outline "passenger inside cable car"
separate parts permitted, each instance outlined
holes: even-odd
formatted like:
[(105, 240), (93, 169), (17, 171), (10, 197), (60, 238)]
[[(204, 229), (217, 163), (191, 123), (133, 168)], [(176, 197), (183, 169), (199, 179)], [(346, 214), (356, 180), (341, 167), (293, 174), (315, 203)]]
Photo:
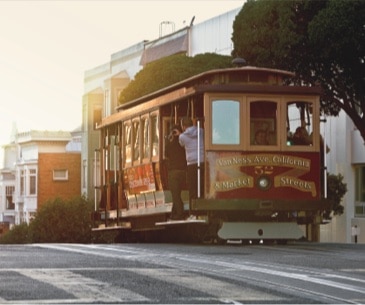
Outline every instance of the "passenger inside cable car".
[(255, 133), (255, 137), (254, 144), (257, 145), (267, 145), (269, 144), (265, 130), (260, 129)]
[(309, 135), (305, 127), (297, 127), (297, 128), (292, 138), (292, 141), (291, 141), (293, 145), (309, 145), (311, 144), (311, 140)]

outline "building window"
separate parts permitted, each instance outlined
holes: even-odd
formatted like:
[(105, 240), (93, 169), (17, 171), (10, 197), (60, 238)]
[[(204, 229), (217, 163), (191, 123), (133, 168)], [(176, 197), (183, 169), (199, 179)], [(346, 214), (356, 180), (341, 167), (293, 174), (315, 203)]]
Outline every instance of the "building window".
[(30, 169), (29, 172), (29, 194), (32, 195), (36, 195), (37, 193), (37, 173), (36, 169)]
[(20, 173), (20, 195), (24, 196), (25, 194), (25, 170), (21, 170)]
[(96, 108), (95, 110), (94, 108), (93, 117), (93, 125), (94, 131), (101, 122), (102, 120), (102, 109), (100, 108)]
[(59, 169), (57, 170), (53, 170), (53, 180), (62, 181), (68, 180), (68, 170), (64, 169)]
[(355, 216), (360, 217), (365, 217), (365, 166), (361, 166), (356, 168), (355, 181), (355, 199), (356, 203), (355, 204)]
[(109, 116), (111, 114), (110, 110), (111, 108), (110, 97), (110, 93), (109, 89), (106, 89), (104, 93), (104, 105), (105, 117)]
[(8, 209), (13, 210), (15, 207), (15, 205), (13, 201), (13, 194), (15, 190), (15, 187), (13, 186), (6, 186), (6, 209)]

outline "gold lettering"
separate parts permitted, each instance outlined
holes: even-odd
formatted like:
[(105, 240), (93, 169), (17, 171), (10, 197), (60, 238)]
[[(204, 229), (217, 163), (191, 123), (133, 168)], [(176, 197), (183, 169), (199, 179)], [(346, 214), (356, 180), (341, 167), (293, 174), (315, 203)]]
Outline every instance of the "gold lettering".
[(281, 176), (277, 178), (275, 178), (275, 187), (291, 187), (301, 191), (307, 192), (311, 192), (313, 197), (316, 195), (316, 191), (314, 182), (302, 180), (298, 178), (289, 176)]
[(249, 155), (235, 156), (224, 158), (220, 158), (216, 160), (217, 167), (223, 167), (246, 166), (258, 166), (262, 165), (271, 166), (281, 166), (286, 167), (299, 168), (308, 170), (311, 166), (311, 160), (294, 156), (281, 155), (267, 154), (258, 154), (256, 155)]
[(218, 181), (214, 183), (214, 189), (217, 191), (227, 191), (242, 188), (253, 187), (253, 179), (250, 177), (243, 177), (245, 178), (240, 178), (229, 180), (222, 181)]

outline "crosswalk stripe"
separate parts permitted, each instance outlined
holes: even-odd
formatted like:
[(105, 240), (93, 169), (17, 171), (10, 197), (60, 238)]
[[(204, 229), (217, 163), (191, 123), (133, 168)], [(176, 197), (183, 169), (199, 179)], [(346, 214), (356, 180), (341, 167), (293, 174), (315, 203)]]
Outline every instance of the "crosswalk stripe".
[(16, 271), (20, 273), (20, 274), (45, 283), (50, 284), (75, 296), (78, 301), (89, 302), (100, 302), (104, 303), (108, 302), (112, 303), (119, 302), (126, 302), (130, 301), (137, 302), (143, 302), (150, 301), (149, 299), (132, 291), (118, 287), (114, 287), (105, 282), (99, 281), (91, 278), (85, 277), (67, 270), (55, 269), (24, 269)]
[(150, 277), (160, 281), (164, 281), (170, 284), (175, 284), (186, 288), (198, 290), (222, 300), (234, 300), (257, 301), (265, 301), (263, 300), (278, 301), (283, 299), (271, 294), (258, 291), (250, 288), (232, 284), (212, 278), (198, 275), (198, 274), (193, 275), (191, 272), (187, 273), (182, 270), (173, 269), (165, 268), (167, 269), (139, 268), (124, 268), (128, 271)]
[[(75, 303), (112, 303), (120, 302), (147, 303), (152, 300), (131, 290), (120, 287), (113, 286), (105, 282), (83, 276), (73, 271), (92, 270), (101, 272), (109, 270), (109, 268), (76, 268), (67, 270), (63, 269), (16, 269), (15, 272), (38, 281), (46, 283), (71, 294), (76, 298), (72, 299), (58, 300), (58, 303), (62, 303), (66, 304), (70, 302)], [(232, 284), (209, 277), (193, 274), (180, 269), (164, 268), (111, 268), (114, 270), (125, 271), (151, 278), (158, 281), (163, 282), (198, 291), (217, 299), (224, 303), (234, 303), (238, 304), (239, 300), (250, 301), (262, 301), (269, 300), (272, 302), (277, 302), (283, 299), (275, 295), (239, 285)], [(46, 303), (53, 303), (48, 299)], [(36, 303), (42, 300), (37, 300)]]

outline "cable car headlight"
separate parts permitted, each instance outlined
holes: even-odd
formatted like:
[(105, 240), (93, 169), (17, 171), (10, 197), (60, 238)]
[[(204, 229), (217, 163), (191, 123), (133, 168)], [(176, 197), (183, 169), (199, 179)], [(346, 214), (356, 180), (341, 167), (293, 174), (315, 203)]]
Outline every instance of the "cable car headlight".
[(272, 183), (271, 182), (270, 178), (267, 176), (260, 176), (257, 181), (257, 183), (258, 187), (262, 190), (266, 190), (270, 188)]

